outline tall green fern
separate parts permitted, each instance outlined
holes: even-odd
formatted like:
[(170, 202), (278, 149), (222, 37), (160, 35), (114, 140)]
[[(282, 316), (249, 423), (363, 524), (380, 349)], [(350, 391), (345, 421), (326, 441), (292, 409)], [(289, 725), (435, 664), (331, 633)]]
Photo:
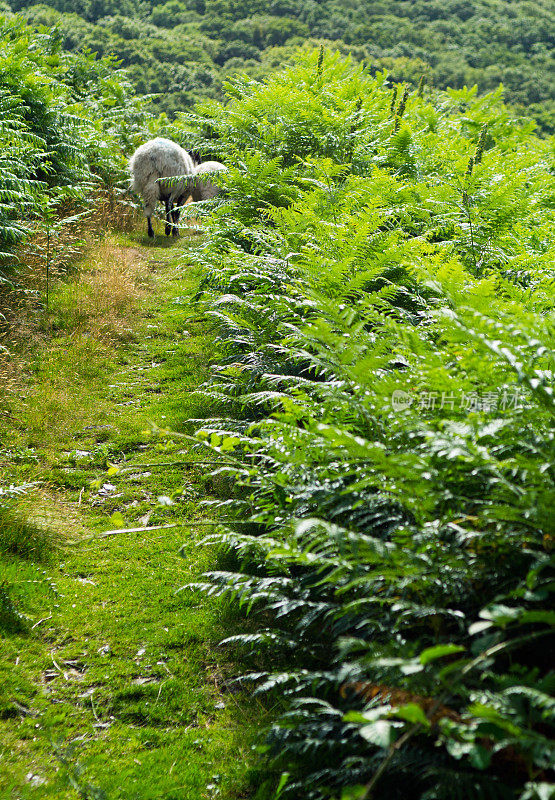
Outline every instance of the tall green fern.
[[(469, 103), (463, 118), (456, 110), (460, 95), (403, 95), (402, 123), (391, 125), (391, 93), (384, 76), (373, 79), (346, 61), (314, 52), (264, 84), (241, 80), (233, 87), (227, 107), (209, 106), (199, 118), (211, 131), (211, 148), (242, 156), (229, 175), (227, 196), (212, 215), (210, 240), (199, 256), (205, 275), (199, 298), (215, 326), (223, 355), (202, 393), (210, 409), (198, 435), (222, 458), (222, 470), (233, 477), (231, 496), (210, 502), (221, 515), (222, 528), (206, 539), (233, 556), (191, 588), (234, 599), (252, 616), (254, 631), (230, 636), (226, 644), (255, 653), (259, 667), (241, 678), (242, 684), (287, 704), (266, 735), (266, 749), (280, 798), (450, 798), (526, 800), (549, 795), (553, 698), (547, 643), (554, 621), (551, 609), (555, 446), (553, 385), (555, 341), (552, 282), (547, 265), (554, 252), (548, 146), (511, 122), (496, 96)], [(356, 137), (352, 138), (353, 105), (357, 115)]]

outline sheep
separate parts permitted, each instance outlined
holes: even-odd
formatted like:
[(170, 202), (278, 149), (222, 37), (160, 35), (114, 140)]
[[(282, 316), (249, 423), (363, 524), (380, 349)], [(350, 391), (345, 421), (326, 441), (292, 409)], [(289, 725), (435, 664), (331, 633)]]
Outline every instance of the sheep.
[[(144, 210), (147, 221), (148, 237), (154, 237), (151, 219), (157, 202), (162, 199), (165, 203), (166, 217), (165, 234), (178, 236), (179, 206), (182, 206), (190, 191), (189, 185), (190, 177), (194, 172), (195, 166), (190, 154), (173, 141), (158, 137), (140, 146), (130, 159), (129, 166), (132, 178), (132, 188), (143, 198)], [(158, 179), (182, 176), (187, 176), (187, 180), (170, 181), (165, 182)]]
[(207, 173), (211, 173), (227, 171), (227, 168), (222, 164), (213, 160), (198, 164), (194, 169), (194, 177), (190, 184), (190, 190), (193, 202), (196, 202), (213, 199), (221, 192), (220, 188), (208, 178), (202, 178), (201, 176)]

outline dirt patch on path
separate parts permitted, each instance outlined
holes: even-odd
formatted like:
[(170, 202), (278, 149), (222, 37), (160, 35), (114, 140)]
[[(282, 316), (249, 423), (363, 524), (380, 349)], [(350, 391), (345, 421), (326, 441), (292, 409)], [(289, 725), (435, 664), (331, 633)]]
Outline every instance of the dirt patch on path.
[(137, 304), (144, 298), (150, 287), (148, 276), (147, 255), (138, 248), (122, 246), (111, 238), (106, 238), (81, 267), (80, 279), (67, 284), (63, 291), (58, 292), (50, 321), (55, 327), (62, 318), (65, 326), (69, 323), (76, 333), (88, 333), (106, 344), (126, 337), (132, 333), (132, 321), (135, 316)]
[(32, 354), (49, 340), (70, 328), (76, 341), (83, 337), (89, 337), (102, 346), (109, 348), (121, 341), (133, 337), (133, 322), (138, 306), (153, 289), (149, 254), (140, 248), (122, 245), (115, 236), (108, 236), (77, 263), (79, 272), (63, 282), (58, 281), (50, 296), (49, 308), (44, 308), (44, 302), (33, 289), (31, 279), (27, 289), (23, 275), (20, 291), (28, 291), (30, 300), (12, 311), (11, 319), (4, 326), (3, 336), (0, 340), (0, 385), (4, 388), (0, 399), (0, 416), (10, 416), (10, 397), (26, 394), (29, 366), (33, 358)]

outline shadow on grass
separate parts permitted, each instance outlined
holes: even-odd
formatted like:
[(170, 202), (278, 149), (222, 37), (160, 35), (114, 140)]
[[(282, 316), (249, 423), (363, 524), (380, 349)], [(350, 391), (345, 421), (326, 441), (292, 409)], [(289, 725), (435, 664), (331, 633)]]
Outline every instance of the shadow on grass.
[(166, 237), (163, 235), (156, 235), (153, 239), (145, 235), (139, 235), (136, 240), (139, 245), (155, 249), (166, 249), (170, 248), (179, 242), (179, 239), (172, 237)]
[(179, 238), (171, 236), (167, 237), (163, 234), (156, 234), (154, 238), (150, 238), (144, 234), (135, 234), (132, 237), (139, 245), (154, 249), (169, 249), (180, 244), (192, 242), (196, 243), (200, 236), (204, 235), (206, 231), (191, 227), (185, 227), (180, 232)]
[(11, 595), (11, 588), (5, 580), (0, 585), (0, 630), (9, 633), (21, 633), (25, 632), (27, 628), (24, 616), (19, 610), (16, 603)]
[(10, 555), (34, 562), (48, 562), (54, 547), (54, 537), (52, 531), (45, 527), (28, 522), (16, 509), (0, 509), (0, 555)]

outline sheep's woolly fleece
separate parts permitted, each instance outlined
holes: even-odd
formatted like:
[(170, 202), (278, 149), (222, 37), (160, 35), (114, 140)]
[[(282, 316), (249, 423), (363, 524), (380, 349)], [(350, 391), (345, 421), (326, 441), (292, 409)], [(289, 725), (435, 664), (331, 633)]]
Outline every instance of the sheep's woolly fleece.
[(182, 181), (173, 182), (169, 185), (157, 179), (182, 175), (190, 177), (195, 171), (194, 163), (190, 155), (176, 143), (164, 138), (157, 138), (140, 146), (133, 155), (129, 163), (132, 179), (132, 188), (143, 198), (145, 217), (151, 217), (158, 202), (167, 198), (173, 203), (184, 194), (188, 182)]
[(191, 188), (192, 201), (196, 202), (213, 199), (219, 194), (220, 188), (208, 178), (202, 179), (203, 174), (227, 171), (227, 169), (223, 164), (213, 161), (207, 161), (195, 167), (195, 179), (192, 181)]

